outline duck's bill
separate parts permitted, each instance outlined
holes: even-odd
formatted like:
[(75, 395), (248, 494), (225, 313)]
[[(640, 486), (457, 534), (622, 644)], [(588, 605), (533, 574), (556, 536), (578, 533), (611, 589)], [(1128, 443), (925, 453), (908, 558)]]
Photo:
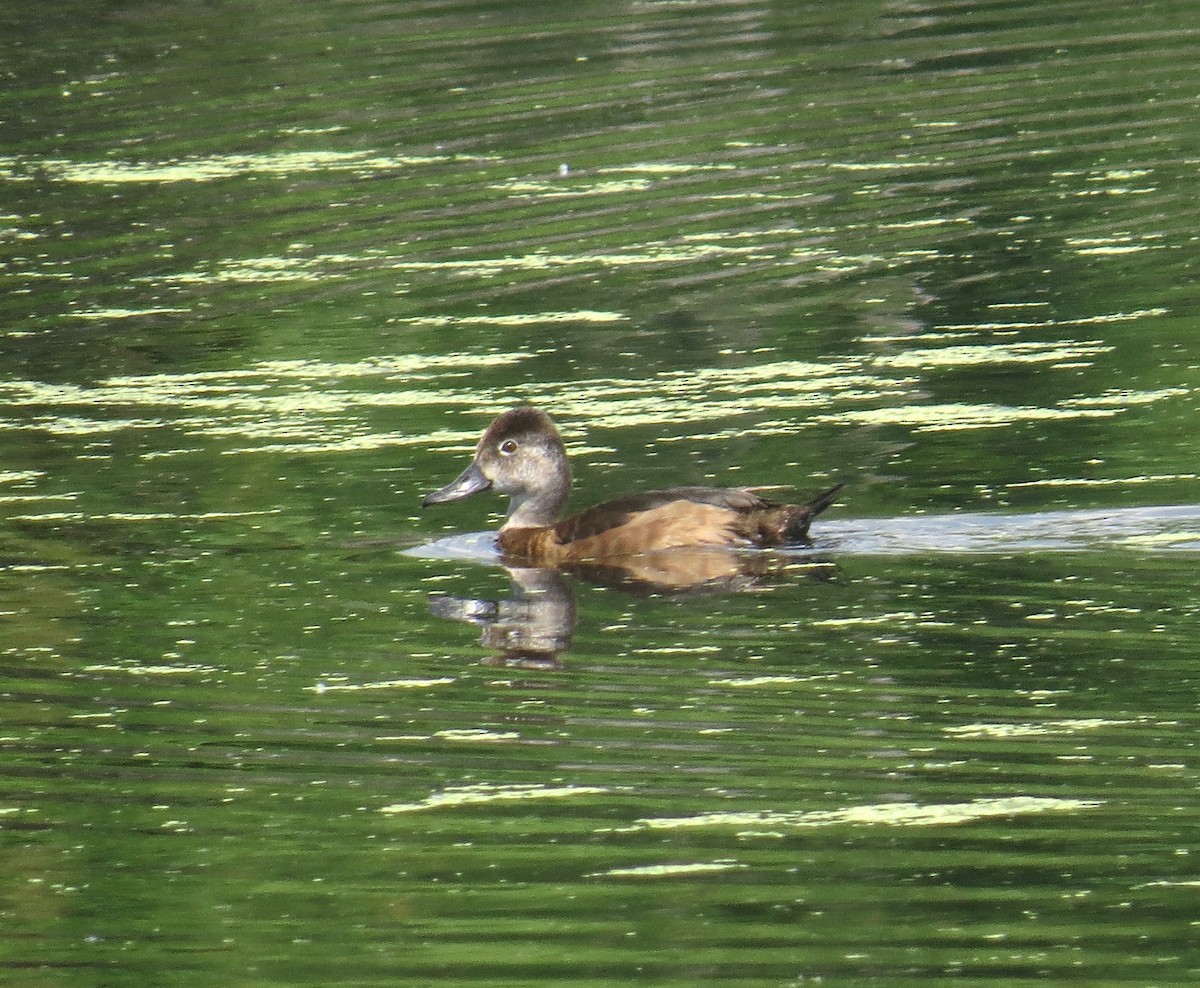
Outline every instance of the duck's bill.
[(422, 501), (422, 508), (434, 504), (454, 502), (490, 488), (492, 483), (482, 472), (476, 463), (472, 462), (455, 480), (441, 489), (425, 496)]

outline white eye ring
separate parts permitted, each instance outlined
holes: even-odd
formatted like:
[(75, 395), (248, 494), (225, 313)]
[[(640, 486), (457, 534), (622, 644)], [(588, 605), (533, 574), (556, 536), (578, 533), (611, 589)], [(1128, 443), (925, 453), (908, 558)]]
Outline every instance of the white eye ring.
[(499, 444), (498, 448), (501, 455), (510, 456), (518, 450), (518, 443), (512, 439), (507, 439)]

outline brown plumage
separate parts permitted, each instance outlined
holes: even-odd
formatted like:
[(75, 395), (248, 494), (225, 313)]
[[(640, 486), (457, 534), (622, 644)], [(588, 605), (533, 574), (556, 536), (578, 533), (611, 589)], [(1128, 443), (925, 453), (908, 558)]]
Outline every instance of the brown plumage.
[(668, 549), (709, 547), (766, 547), (805, 541), (811, 519), (833, 503), (841, 483), (803, 504), (785, 504), (767, 500), (748, 490), (737, 488), (682, 487), (634, 494), (611, 500), (559, 521), (570, 490), (571, 474), (560, 435), (551, 418), (536, 408), (520, 407), (502, 414), (486, 430), (467, 469), (453, 483), (423, 499), (423, 505), (455, 501), (489, 488), (511, 496), (509, 514), (498, 535), (498, 545), (508, 560), (545, 565), (612, 560)]

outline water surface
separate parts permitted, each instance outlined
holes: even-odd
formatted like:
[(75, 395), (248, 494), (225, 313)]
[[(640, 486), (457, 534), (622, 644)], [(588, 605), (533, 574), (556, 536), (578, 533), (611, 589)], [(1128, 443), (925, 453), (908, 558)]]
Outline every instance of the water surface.
[[(1199, 158), (1192, 7), (1184, 4), (731, 3), (407, 3), (29, 6), (0, 13), (5, 87), (0, 92), (0, 780), (0, 962), (13, 984), (616, 984), (986, 983), (1181, 984), (1197, 979), (1195, 698), (1200, 661), (1193, 191)], [(813, 526), (814, 543), (736, 581), (663, 594), (627, 582), (505, 571), (480, 533), (497, 522), (498, 497), (421, 513), (418, 498), (456, 475), (491, 416), (516, 401), (544, 404), (562, 425), (578, 478), (574, 505), (666, 484), (783, 485), (801, 497), (846, 480), (843, 499)]]

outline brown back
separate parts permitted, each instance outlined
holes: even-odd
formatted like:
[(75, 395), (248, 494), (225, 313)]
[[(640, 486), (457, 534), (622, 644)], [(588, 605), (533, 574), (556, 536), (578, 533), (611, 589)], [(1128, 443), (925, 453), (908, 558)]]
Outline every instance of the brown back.
[(841, 484), (802, 506), (769, 502), (748, 490), (688, 487), (635, 494), (599, 505), (545, 528), (517, 528), (500, 531), (499, 545), (507, 556), (551, 565), (566, 562), (624, 558), (663, 549), (712, 546), (729, 547), (767, 547), (802, 541), (806, 537), (811, 519), (832, 502)]

